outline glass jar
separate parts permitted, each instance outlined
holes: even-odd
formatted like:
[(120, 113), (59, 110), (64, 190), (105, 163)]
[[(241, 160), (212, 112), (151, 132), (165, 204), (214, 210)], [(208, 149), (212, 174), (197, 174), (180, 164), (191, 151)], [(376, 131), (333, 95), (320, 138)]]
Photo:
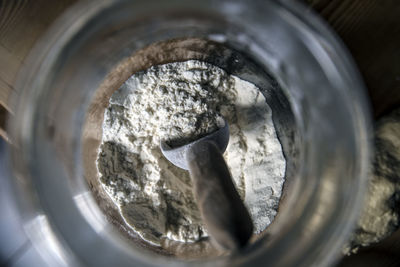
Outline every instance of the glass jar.
[[(369, 160), (369, 111), (362, 83), (345, 49), (321, 21), (299, 4), (290, 1), (174, 0), (98, 1), (78, 3), (66, 12), (36, 46), (19, 78), (17, 85), (21, 93), (18, 99), (17, 110), (9, 128), (13, 144), (9, 150), (14, 186), (25, 231), (41, 254), (51, 265), (123, 266), (184, 265), (308, 266), (324, 266), (333, 262), (352, 229), (361, 206)], [(97, 181), (95, 164), (104, 110), (113, 91), (135, 72), (157, 64), (179, 61), (197, 59), (211, 63), (258, 86), (272, 109), (274, 122), (287, 161), (285, 186), (277, 217), (260, 238), (243, 251), (229, 256), (217, 256), (210, 254), (196, 254), (197, 246), (172, 244), (168, 247), (155, 247), (139, 239), (122, 222), (117, 210), (108, 202)]]

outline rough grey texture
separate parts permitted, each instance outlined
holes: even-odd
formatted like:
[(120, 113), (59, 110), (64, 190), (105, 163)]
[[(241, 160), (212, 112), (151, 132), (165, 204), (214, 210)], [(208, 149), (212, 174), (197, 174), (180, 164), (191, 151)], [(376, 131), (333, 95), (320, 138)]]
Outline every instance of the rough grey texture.
[(357, 252), (358, 248), (368, 246), (378, 242), (392, 233), (399, 227), (400, 221), (400, 108), (389, 115), (381, 119), (376, 126), (374, 143), (375, 145), (375, 152), (371, 177), (363, 211), (358, 223), (356, 230), (344, 252), (347, 254)]
[(192, 186), (188, 173), (174, 166), (163, 157), (159, 147), (160, 140), (166, 139), (175, 144), (197, 138), (217, 128), (217, 116), (224, 116), (230, 127), (230, 141), (224, 157), (227, 162), (239, 192), (251, 214), (256, 232), (262, 231), (275, 218), (284, 180), (285, 162), (272, 120), (272, 113), (263, 96), (254, 85), (229, 75), (221, 69), (206, 63), (192, 60), (187, 62), (171, 63), (154, 67), (134, 75), (125, 82), (112, 96), (104, 117), (102, 141), (97, 164), (100, 175), (100, 181), (105, 190), (119, 208), (124, 220), (145, 239), (158, 245), (163, 238), (186, 242), (193, 242), (207, 235), (202, 223), (197, 206), (193, 199)]

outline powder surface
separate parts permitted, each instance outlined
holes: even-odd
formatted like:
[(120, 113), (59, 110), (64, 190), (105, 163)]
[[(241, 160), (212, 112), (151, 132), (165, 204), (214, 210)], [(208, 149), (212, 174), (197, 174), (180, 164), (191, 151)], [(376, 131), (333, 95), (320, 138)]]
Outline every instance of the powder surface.
[(358, 222), (356, 230), (348, 243), (345, 247), (343, 253), (348, 254), (357, 252), (360, 247), (365, 247), (380, 241), (398, 229), (400, 225), (400, 129), (400, 108), (381, 119), (376, 126), (375, 131), (375, 151), (374, 162), (369, 183), (368, 191), (366, 195), (363, 210)]
[(160, 140), (165, 140), (175, 146), (194, 140), (218, 129), (221, 116), (228, 122), (230, 129), (230, 140), (224, 155), (239, 193), (248, 209), (253, 221), (255, 234), (263, 231), (272, 221), (276, 215), (285, 175), (285, 159), (273, 125), (271, 111), (264, 97), (255, 85), (228, 74), (224, 70), (204, 62), (192, 60), (155, 66), (131, 76), (111, 97), (104, 116), (102, 140), (97, 161), (97, 165), (102, 186), (118, 207), (124, 220), (144, 239), (155, 244), (160, 244), (163, 238), (185, 242), (193, 242), (208, 235), (202, 223), (201, 217), (193, 196), (189, 173), (171, 164), (162, 154), (159, 147)]

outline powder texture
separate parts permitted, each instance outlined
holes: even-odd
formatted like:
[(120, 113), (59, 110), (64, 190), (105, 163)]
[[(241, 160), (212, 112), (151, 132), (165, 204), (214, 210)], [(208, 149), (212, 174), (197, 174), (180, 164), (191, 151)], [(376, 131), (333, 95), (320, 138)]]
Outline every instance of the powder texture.
[(400, 224), (400, 128), (400, 109), (380, 120), (376, 127), (375, 134), (375, 156), (368, 189), (363, 210), (356, 229), (349, 243), (344, 250), (345, 254), (355, 253), (361, 247), (365, 247), (380, 241), (398, 229)]
[(172, 63), (152, 67), (145, 71), (134, 74), (112, 95), (104, 116), (102, 140), (97, 161), (97, 165), (102, 186), (118, 207), (124, 220), (144, 239), (157, 245), (165, 238), (185, 242), (193, 242), (207, 236), (207, 232), (202, 223), (201, 217), (193, 196), (191, 179), (188, 172), (176, 167), (162, 155), (159, 146), (161, 140), (165, 140), (175, 147), (194, 140), (220, 128), (221, 116), (228, 122), (230, 129), (230, 140), (224, 155), (239, 193), (248, 208), (253, 221), (255, 234), (263, 231), (272, 221), (276, 214), (284, 182), (285, 162), (280, 144), (273, 125), (271, 111), (259, 89), (250, 83), (228, 74), (223, 70), (207, 63), (191, 60), (191, 61)]

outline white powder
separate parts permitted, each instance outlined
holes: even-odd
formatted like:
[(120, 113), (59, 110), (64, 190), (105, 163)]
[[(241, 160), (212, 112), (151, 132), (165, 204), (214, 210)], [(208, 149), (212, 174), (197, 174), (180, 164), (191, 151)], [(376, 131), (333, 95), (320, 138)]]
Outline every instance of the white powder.
[(217, 118), (222, 115), (230, 126), (230, 141), (224, 156), (239, 192), (250, 212), (254, 224), (255, 234), (263, 231), (272, 221), (276, 214), (284, 182), (285, 162), (280, 144), (277, 138), (271, 116), (271, 111), (264, 97), (253, 84), (227, 74), (224, 70), (203, 62), (191, 60), (186, 62), (172, 63), (152, 67), (145, 71), (132, 75), (112, 96), (104, 115), (102, 142), (97, 162), (101, 183), (106, 191), (119, 208), (124, 220), (144, 239), (157, 245), (164, 238), (185, 242), (192, 242), (208, 235), (202, 223), (199, 212), (193, 197), (189, 173), (176, 167), (166, 160), (159, 149), (160, 140), (167, 140), (174, 145), (193, 140), (217, 129)]
[(380, 241), (398, 229), (400, 225), (400, 123), (400, 109), (379, 120), (375, 133), (375, 156), (368, 191), (365, 200), (363, 211), (361, 215), (355, 232), (351, 238), (350, 242), (345, 246), (344, 251), (345, 254), (355, 253), (361, 247), (365, 247)]

